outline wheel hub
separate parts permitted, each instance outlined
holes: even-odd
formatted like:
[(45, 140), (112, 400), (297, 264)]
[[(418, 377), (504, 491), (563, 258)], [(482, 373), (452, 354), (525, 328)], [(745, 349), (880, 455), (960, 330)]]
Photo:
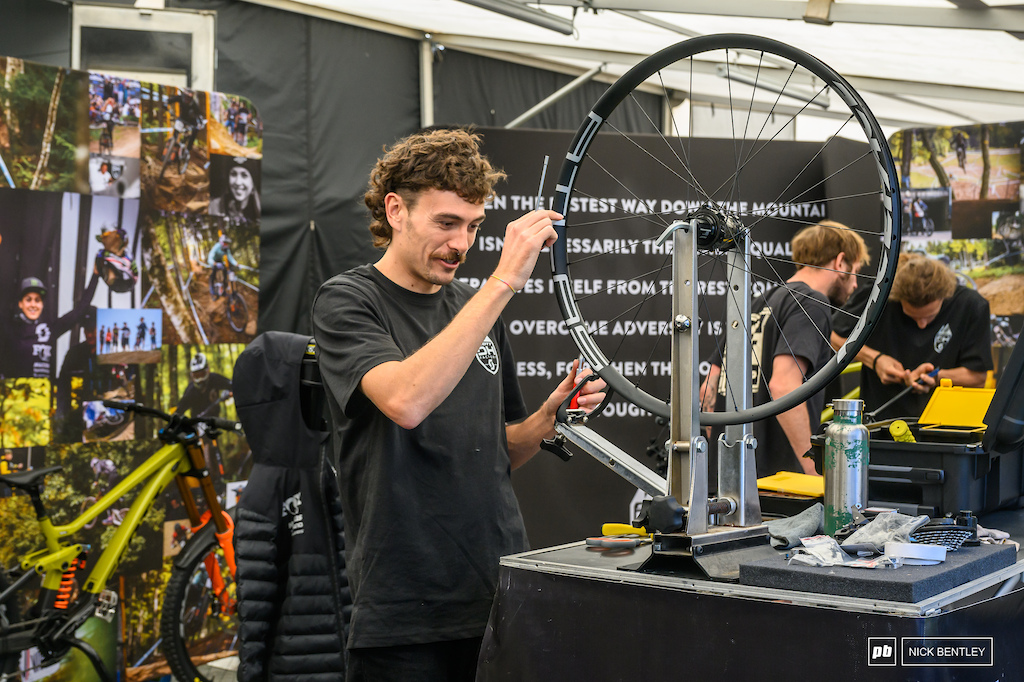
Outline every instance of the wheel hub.
[(687, 215), (686, 221), (695, 225), (697, 243), (699, 247), (708, 250), (725, 251), (733, 249), (742, 244), (746, 231), (743, 224), (738, 215), (708, 204), (705, 204)]

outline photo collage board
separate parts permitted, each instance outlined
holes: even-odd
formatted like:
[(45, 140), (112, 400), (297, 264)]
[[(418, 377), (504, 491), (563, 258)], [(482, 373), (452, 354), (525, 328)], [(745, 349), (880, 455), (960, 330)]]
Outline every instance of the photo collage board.
[(917, 251), (946, 262), (954, 271), (963, 285), (976, 289), (990, 304), (993, 348), (997, 376), (1019, 338), (1024, 322), (1024, 186), (1021, 182), (1024, 148), (1024, 121), (964, 126), (904, 129), (889, 138), (890, 147), (901, 176), (901, 194), (903, 205), (902, 251)]
[[(258, 304), (262, 121), (256, 107), (244, 97), (188, 89), (49, 66), (0, 56), (0, 349), (0, 474), (60, 464), (64, 470), (47, 477), (43, 501), (55, 523), (67, 523), (158, 450), (160, 421), (104, 407), (103, 400), (133, 401), (171, 413), (235, 418), (231, 381), (235, 359), (256, 334)], [(125, 660), (143, 664), (158, 635), (159, 602), (169, 563), (190, 534), (178, 489), (171, 485), (162, 505), (153, 506), (121, 564)], [(225, 505), (237, 500), (251, 466), (251, 454), (243, 435), (226, 433), (203, 444), (208, 466)], [(28, 498), (0, 483), (0, 561), (5, 567), (36, 546), (39, 534), (25, 521), (33, 516)], [(115, 503), (80, 540), (98, 549), (115, 530), (131, 496)]]

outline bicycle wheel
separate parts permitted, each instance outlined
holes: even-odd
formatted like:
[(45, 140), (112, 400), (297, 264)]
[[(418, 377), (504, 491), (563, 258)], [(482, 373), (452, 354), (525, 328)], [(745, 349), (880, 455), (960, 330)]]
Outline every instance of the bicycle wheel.
[[(215, 682), (235, 680), (238, 662), (237, 642), (238, 620), (235, 608), (237, 596), (233, 577), (214, 535), (202, 533), (195, 536), (187, 542), (181, 555), (193, 557), (183, 565), (175, 565), (165, 591), (160, 631), (163, 642), (163, 652), (176, 679), (194, 682)], [(192, 553), (194, 543), (204, 543), (203, 547)]]
[[(783, 285), (795, 270), (788, 243), (795, 230), (829, 218), (845, 223), (864, 237), (872, 254), (871, 270), (857, 275), (858, 284), (873, 286), (869, 302), (849, 339), (832, 358), (790, 393), (749, 409), (700, 413), (702, 425), (738, 424), (763, 419), (800, 404), (831, 381), (856, 354), (873, 328), (890, 288), (898, 250), (902, 215), (896, 170), (883, 133), (860, 95), (834, 70), (800, 50), (763, 37), (725, 34), (694, 38), (667, 48), (640, 62), (608, 88), (581, 125), (561, 166), (553, 207), (566, 218), (556, 227), (559, 237), (551, 251), (552, 274), (563, 320), (584, 357), (614, 391), (641, 409), (662, 417), (669, 417), (672, 275), (672, 244), (658, 246), (655, 241), (673, 222), (703, 216), (716, 232), (698, 230), (699, 319), (693, 341), (700, 343), (700, 358), (711, 358), (724, 344), (724, 310), (727, 300), (739, 301), (738, 287), (730, 284), (727, 257), (736, 244), (748, 243), (752, 295)], [(674, 112), (668, 122), (676, 136), (626, 136), (608, 119), (613, 115), (654, 123), (661, 113), (646, 110), (635, 92), (644, 82), (654, 82), (667, 100), (671, 91), (698, 92), (726, 78), (729, 96), (704, 109), (691, 107), (682, 129)], [(812, 106), (823, 107), (829, 127), (825, 143), (783, 141), (795, 137), (795, 118)], [(716, 119), (725, 139), (694, 138), (694, 118)], [(742, 324), (753, 346), (758, 340), (750, 321), (729, 320), (730, 327)], [(614, 134), (596, 135), (605, 126)]]
[(234, 331), (239, 332), (244, 332), (248, 319), (248, 311), (246, 302), (240, 293), (236, 292), (232, 292), (229, 297), (227, 303), (227, 313), (229, 324)]
[(175, 156), (175, 149), (177, 148), (177, 144), (176, 136), (172, 136), (168, 142), (163, 156), (161, 168), (158, 178), (162, 180), (170, 163)]
[(183, 144), (180, 148), (178, 165), (179, 175), (184, 176), (186, 172), (190, 158), (190, 152), (187, 146)]

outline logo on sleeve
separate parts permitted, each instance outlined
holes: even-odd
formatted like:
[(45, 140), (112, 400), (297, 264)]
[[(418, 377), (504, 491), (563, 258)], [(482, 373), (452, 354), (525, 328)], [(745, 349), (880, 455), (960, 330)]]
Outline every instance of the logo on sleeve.
[(486, 337), (478, 350), (476, 354), (476, 359), (487, 371), (493, 375), (497, 374), (499, 367), (499, 359), (497, 350), (493, 342), (490, 337)]
[(952, 338), (952, 332), (949, 324), (947, 322), (939, 329), (934, 338), (933, 346), (936, 353), (941, 353)]

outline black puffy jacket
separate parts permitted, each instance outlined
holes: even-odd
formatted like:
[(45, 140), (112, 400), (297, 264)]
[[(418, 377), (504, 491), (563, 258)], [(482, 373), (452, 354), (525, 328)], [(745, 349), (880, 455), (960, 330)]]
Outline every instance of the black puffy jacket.
[(238, 504), (234, 533), (237, 568), (240, 664), (237, 677), (241, 682), (270, 681), (332, 682), (344, 679), (345, 629), (352, 602), (345, 573), (343, 524), (336, 473), (328, 458), (327, 432), (307, 426), (303, 418), (299, 376), (308, 337), (270, 331), (256, 338), (236, 361), (233, 380), (235, 404), (256, 462)]

